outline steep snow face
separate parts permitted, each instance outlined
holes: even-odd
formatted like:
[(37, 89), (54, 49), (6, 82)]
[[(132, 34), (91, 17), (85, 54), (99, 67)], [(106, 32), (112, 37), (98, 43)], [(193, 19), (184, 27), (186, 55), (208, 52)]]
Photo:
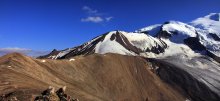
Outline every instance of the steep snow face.
[(196, 27), (196, 29), (199, 35), (200, 41), (207, 49), (208, 50), (212, 52), (214, 54), (220, 57), (220, 19), (219, 21), (220, 17), (220, 13), (212, 13), (204, 17), (199, 18), (195, 20), (190, 23), (191, 24)]
[[(203, 18), (199, 18), (199, 20), (192, 21), (195, 23), (196, 21), (198, 26), (200, 24), (204, 26), (202, 27), (196, 28), (199, 27), (191, 23), (191, 25), (176, 21), (170, 21), (160, 25), (159, 24), (150, 26), (138, 30), (135, 32), (142, 32), (156, 36), (153, 38), (158, 38), (162, 40), (167, 44), (168, 48), (166, 48), (165, 52), (156, 57), (161, 57), (184, 54), (184, 55), (189, 56), (195, 56), (199, 55), (195, 52), (199, 52), (195, 48), (194, 52), (188, 45), (194, 43), (191, 39), (195, 39), (193, 40), (198, 42), (195, 43), (199, 43), (203, 46), (199, 48), (205, 47), (204, 48), (204, 50), (206, 49), (213, 54), (219, 57), (220, 57), (220, 32), (219, 30), (220, 26), (218, 27), (220, 24), (218, 20), (219, 14), (213, 14), (206, 16)], [(198, 48), (199, 45), (194, 44), (194, 47)], [(201, 51), (203, 49), (199, 49), (203, 55), (204, 51)], [(188, 44), (185, 44), (187, 40)]]
[(136, 55), (134, 52), (130, 51), (124, 47), (114, 39), (111, 40), (111, 38), (115, 33), (116, 35), (117, 31), (114, 31), (110, 32), (106, 35), (104, 40), (103, 41), (98, 43), (95, 48), (95, 53), (103, 54), (108, 53), (116, 53), (124, 55)]
[[(170, 38), (169, 36), (169, 40), (175, 43), (183, 43), (184, 39), (186, 39), (190, 37), (194, 37), (198, 36), (196, 34), (195, 28), (191, 26), (181, 22), (175, 21), (171, 21), (168, 23), (163, 25), (162, 28), (162, 32), (167, 32), (165, 33), (169, 34)], [(158, 36), (160, 36), (159, 34)]]
[(96, 51), (94, 52), (103, 54), (106, 53), (117, 53), (125, 55), (146, 55), (150, 56), (150, 52), (157, 54), (164, 52), (165, 48), (167, 47), (165, 43), (158, 39), (144, 33), (136, 33), (130, 32), (130, 33), (122, 31), (112, 31), (114, 32), (110, 32), (105, 38), (104, 41), (101, 42), (96, 45)]
[(165, 51), (165, 52), (156, 56), (158, 58), (164, 58), (172, 56), (178, 56), (180, 58), (191, 58), (196, 56), (200, 56), (200, 53), (197, 53), (190, 48), (190, 47), (183, 43), (176, 43), (172, 42), (169, 40), (163, 39), (163, 40), (168, 46)]
[(130, 42), (135, 46), (140, 49), (144, 52), (148, 50), (151, 50), (153, 48), (158, 48), (158, 46), (161, 46), (162, 48), (166, 48), (166, 44), (159, 39), (151, 36), (144, 33), (134, 33), (130, 32), (130, 33), (125, 32), (121, 32), (125, 37), (126, 35), (126, 37), (129, 41)]
[(184, 56), (191, 57), (199, 55), (196, 53), (189, 47), (185, 44), (184, 45), (184, 40), (191, 37), (197, 37), (196, 31), (194, 27), (184, 23), (176, 21), (168, 21), (170, 22), (166, 22), (163, 24), (158, 24), (150, 26), (138, 30), (135, 32), (141, 32), (145, 33), (156, 36), (152, 38), (155, 38), (161, 40), (166, 43), (167, 47), (165, 51), (165, 52), (162, 53), (158, 55), (154, 55), (156, 56), (154, 57), (161, 58), (169, 56)]
[(217, 40), (213, 38), (215, 37), (220, 38), (216, 35), (218, 34), (210, 33), (208, 31), (200, 29), (197, 29), (198, 35), (199, 35), (200, 43), (206, 47), (207, 49), (208, 50), (219, 57), (220, 57), (220, 40)]
[(189, 37), (196, 37), (196, 32), (194, 27), (190, 25), (177, 21), (171, 21), (167, 22), (163, 24), (157, 24), (143, 28), (140, 29), (134, 32), (143, 33), (145, 33), (155, 37), (166, 38), (167, 38), (171, 41), (177, 43), (183, 43), (183, 40)]
[(212, 13), (204, 17), (202, 17), (192, 21), (191, 24), (196, 27), (207, 31), (210, 33), (217, 33), (219, 37), (220, 29), (220, 13)]

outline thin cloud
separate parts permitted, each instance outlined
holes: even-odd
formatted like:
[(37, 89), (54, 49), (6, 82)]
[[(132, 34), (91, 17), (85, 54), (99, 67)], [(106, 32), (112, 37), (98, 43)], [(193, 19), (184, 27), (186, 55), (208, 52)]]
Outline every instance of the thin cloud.
[(6, 55), (7, 54), (16, 52), (19, 53), (34, 57), (35, 57), (47, 54), (48, 53), (50, 52), (46, 51), (41, 51), (33, 50), (25, 48), (11, 47), (7, 47), (9, 48), (0, 48), (0, 56)]
[(23, 52), (24, 53), (32, 51), (30, 50), (32, 49), (21, 48), (15, 47), (11, 48), (13, 47), (9, 47), (7, 48), (0, 48), (0, 52), (2, 53), (6, 53), (19, 52)]
[(91, 14), (96, 14), (98, 11), (87, 6), (83, 6), (83, 8), (82, 9), (88, 13)]
[(112, 20), (113, 19), (112, 15), (111, 17), (107, 17), (104, 19), (108, 22)]
[(103, 22), (105, 20), (103, 18), (98, 16), (94, 17), (88, 16), (90, 17), (84, 18), (82, 18), (81, 21), (84, 22), (91, 22), (96, 23)]
[(112, 20), (114, 18), (112, 16), (106, 17), (106, 14), (102, 13), (99, 12), (99, 11), (88, 6), (83, 6), (82, 8), (83, 12), (84, 10), (87, 16), (83, 18), (81, 18), (81, 22), (90, 22), (95, 23), (108, 22)]

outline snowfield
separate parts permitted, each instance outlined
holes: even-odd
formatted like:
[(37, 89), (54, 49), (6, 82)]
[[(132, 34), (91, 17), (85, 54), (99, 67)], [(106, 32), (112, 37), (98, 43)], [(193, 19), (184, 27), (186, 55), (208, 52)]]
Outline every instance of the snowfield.
[(205, 46), (206, 46), (206, 48), (219, 57), (220, 57), (220, 39), (219, 41), (220, 37), (220, 13), (212, 13), (204, 17), (202, 17), (192, 21), (190, 24), (194, 26), (199, 34), (200, 40), (201, 38), (200, 42)]

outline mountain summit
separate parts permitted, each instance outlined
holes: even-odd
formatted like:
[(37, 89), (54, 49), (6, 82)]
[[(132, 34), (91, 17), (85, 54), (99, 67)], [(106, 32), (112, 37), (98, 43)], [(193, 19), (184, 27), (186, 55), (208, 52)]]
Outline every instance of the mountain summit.
[(220, 28), (219, 30), (220, 26), (220, 13), (212, 13), (208, 15), (197, 19), (192, 21), (191, 24), (197, 28), (205, 30), (211, 33), (220, 33)]
[(150, 58), (159, 57), (159, 58), (164, 57), (176, 55), (183, 55), (191, 57), (202, 55), (208, 56), (218, 61), (220, 56), (220, 22), (217, 21), (219, 17), (219, 13), (212, 13), (204, 17), (199, 18), (189, 23), (185, 23), (177, 21), (170, 21), (160, 24), (150, 26), (137, 30), (134, 32), (116, 31), (112, 31), (98, 36), (90, 41), (83, 44), (79, 46), (55, 52), (49, 53), (52, 55), (41, 56), (40, 58), (60, 59), (69, 58), (79, 55), (86, 55), (94, 53), (104, 54), (107, 53), (115, 53), (124, 55), (128, 55), (141, 56)]

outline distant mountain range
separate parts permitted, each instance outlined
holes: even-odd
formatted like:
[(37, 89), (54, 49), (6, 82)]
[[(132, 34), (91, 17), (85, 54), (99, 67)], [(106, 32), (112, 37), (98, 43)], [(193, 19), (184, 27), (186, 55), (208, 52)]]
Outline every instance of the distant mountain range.
[(177, 21), (169, 21), (162, 24), (158, 24), (150, 26), (137, 30), (133, 32), (117, 31), (112, 31), (98, 36), (90, 41), (79, 46), (58, 51), (54, 50), (49, 54), (39, 58), (61, 59), (70, 58), (79, 55), (86, 55), (96, 53), (102, 54), (109, 53), (115, 53), (125, 55), (141, 56), (151, 58), (159, 57), (158, 58), (176, 55), (184, 55), (190, 57), (202, 55), (211, 57), (212, 58), (219, 62), (220, 58), (220, 23), (219, 19), (220, 17), (220, 13), (212, 13), (206, 16), (196, 19), (189, 23), (185, 23)]

